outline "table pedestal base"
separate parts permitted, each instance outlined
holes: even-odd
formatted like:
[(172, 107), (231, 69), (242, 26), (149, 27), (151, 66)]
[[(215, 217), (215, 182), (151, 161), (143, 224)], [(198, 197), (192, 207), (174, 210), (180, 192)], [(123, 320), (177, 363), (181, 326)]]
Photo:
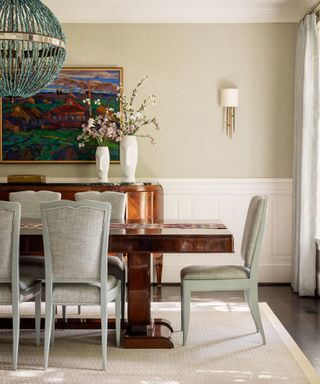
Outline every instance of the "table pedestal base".
[[(125, 330), (125, 335), (123, 341), (123, 347), (129, 349), (170, 349), (175, 347), (171, 338), (171, 334), (173, 331), (169, 321), (162, 319), (155, 319), (153, 326), (149, 326), (146, 333), (130, 333), (128, 329)], [(58, 329), (92, 329), (101, 330), (101, 324), (100, 319), (81, 319), (69, 318), (66, 323), (63, 319), (56, 319), (55, 328)], [(34, 329), (35, 326), (34, 319), (30, 318), (20, 318), (20, 329)], [(12, 318), (0, 318), (0, 329), (12, 329)], [(109, 329), (115, 329), (115, 323), (114, 319), (109, 319), (108, 324)], [(41, 320), (41, 328), (44, 329), (44, 317)], [(122, 328), (127, 328), (127, 323), (122, 321)]]
[(128, 330), (126, 330), (123, 343), (123, 347), (127, 349), (170, 349), (175, 347), (171, 338), (171, 334), (173, 330), (170, 324), (167, 320), (159, 319), (155, 319), (153, 325), (148, 327), (146, 333), (131, 332)]

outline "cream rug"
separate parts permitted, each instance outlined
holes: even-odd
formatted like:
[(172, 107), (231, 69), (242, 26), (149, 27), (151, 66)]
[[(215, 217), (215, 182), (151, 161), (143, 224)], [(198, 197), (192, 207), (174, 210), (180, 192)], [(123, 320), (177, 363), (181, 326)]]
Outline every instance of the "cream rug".
[[(320, 379), (311, 365), (265, 302), (260, 305), (268, 344), (262, 347), (260, 335), (254, 332), (254, 325), (247, 307), (241, 304), (230, 304), (219, 302), (199, 302), (192, 305), (188, 346), (181, 347), (180, 316), (180, 303), (154, 303), (153, 308), (154, 316), (170, 319), (176, 332), (173, 337), (177, 348), (170, 350), (128, 350), (114, 347), (114, 331), (109, 332), (108, 367), (106, 371), (101, 371), (100, 337), (98, 331), (57, 331), (55, 344), (50, 350), (49, 371), (42, 371), (43, 346), (37, 348), (34, 344), (34, 335), (32, 331), (22, 330), (19, 357), (19, 370), (15, 372), (11, 370), (12, 336), (10, 331), (0, 331), (0, 383), (11, 384), (15, 383), (82, 384), (120, 384), (124, 383), (137, 384), (179, 384), (262, 383), (288, 383), (292, 384), (313, 383), (320, 383)], [(32, 311), (28, 303), (23, 305), (23, 316), (29, 316)], [(96, 309), (90, 312), (84, 311), (85, 316), (91, 317)]]

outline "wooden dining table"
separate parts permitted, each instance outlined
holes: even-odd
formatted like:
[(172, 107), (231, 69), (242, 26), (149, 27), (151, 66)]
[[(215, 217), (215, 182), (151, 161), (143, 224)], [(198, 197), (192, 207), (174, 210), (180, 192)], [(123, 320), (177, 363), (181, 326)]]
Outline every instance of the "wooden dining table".
[[(233, 234), (220, 221), (199, 221), (195, 222), (177, 221), (168, 221), (160, 224), (129, 223), (123, 224), (111, 224), (109, 239), (109, 252), (126, 253), (128, 262), (128, 281), (127, 290), (128, 312), (127, 319), (124, 323), (125, 333), (123, 346), (126, 348), (174, 348), (171, 336), (173, 330), (169, 322), (165, 319), (152, 319), (151, 312), (150, 253), (176, 254), (181, 253), (230, 253), (234, 252)], [(21, 255), (43, 255), (42, 229), (41, 221), (22, 221), (20, 237), (20, 249)], [(199, 264), (195, 254), (194, 264)]]

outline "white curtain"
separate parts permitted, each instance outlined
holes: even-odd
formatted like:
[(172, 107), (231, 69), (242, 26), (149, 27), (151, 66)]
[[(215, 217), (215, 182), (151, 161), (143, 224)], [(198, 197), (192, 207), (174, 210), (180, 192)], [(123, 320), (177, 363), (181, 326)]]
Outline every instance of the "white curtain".
[(293, 261), (292, 288), (302, 296), (311, 296), (315, 295), (316, 281), (316, 221), (317, 199), (317, 185), (319, 176), (318, 165), (319, 114), (320, 91), (319, 86), (319, 40), (316, 16), (312, 14), (305, 17), (299, 25), (297, 38), (296, 55), (295, 96), (294, 156), (293, 195)]

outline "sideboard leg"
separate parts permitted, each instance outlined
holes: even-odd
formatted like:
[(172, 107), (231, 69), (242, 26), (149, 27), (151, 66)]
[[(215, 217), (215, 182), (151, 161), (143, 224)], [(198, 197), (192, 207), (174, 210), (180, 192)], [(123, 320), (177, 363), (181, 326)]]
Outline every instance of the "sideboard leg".
[(162, 279), (163, 261), (163, 254), (153, 254), (154, 261), (156, 272), (157, 285), (160, 286), (162, 285)]

